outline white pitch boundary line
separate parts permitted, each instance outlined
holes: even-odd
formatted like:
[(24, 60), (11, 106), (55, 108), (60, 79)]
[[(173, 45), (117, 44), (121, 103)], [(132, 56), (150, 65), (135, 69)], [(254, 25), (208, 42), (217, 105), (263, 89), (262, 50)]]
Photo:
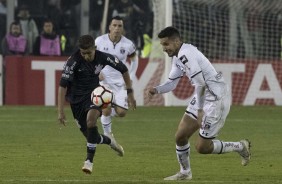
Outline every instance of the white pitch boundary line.
[[(0, 180), (0, 181), (5, 182), (36, 182), (34, 183), (43, 182), (67, 182), (65, 183), (71, 182), (76, 183), (87, 182), (94, 183), (92, 182), (99, 183), (117, 182), (120, 183), (124, 182), (127, 183), (138, 183), (142, 182), (151, 183), (165, 183), (168, 181), (159, 180), (161, 181), (151, 180), (132, 180), (128, 181), (112, 180), (99, 181), (93, 180), (51, 180), (53, 179), (47, 180), (49, 179), (43, 180), (36, 180), (30, 179), (32, 180), (24, 179), (20, 179), (18, 180)], [(240, 181), (228, 181), (214, 180), (213, 181), (205, 180), (201, 181), (197, 180), (192, 180), (188, 182), (191, 183), (260, 183), (261, 181)], [(265, 182), (274, 183), (282, 183), (282, 180), (271, 180), (267, 181), (263, 181)]]

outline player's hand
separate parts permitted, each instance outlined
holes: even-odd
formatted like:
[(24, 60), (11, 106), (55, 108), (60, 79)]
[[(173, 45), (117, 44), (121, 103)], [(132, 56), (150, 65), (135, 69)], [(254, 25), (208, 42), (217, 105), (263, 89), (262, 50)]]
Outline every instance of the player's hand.
[(66, 118), (64, 112), (59, 112), (58, 115), (58, 119), (59, 123), (65, 126), (66, 126), (66, 121), (67, 123)]
[(150, 101), (154, 95), (157, 94), (157, 90), (154, 88), (150, 88), (149, 90), (148, 88), (147, 95), (149, 99)]
[(100, 73), (99, 76), (99, 81), (103, 81), (104, 79), (104, 77), (102, 73)]
[(202, 123), (202, 119), (204, 115), (204, 111), (201, 109), (199, 109), (198, 112), (198, 116), (197, 121), (199, 125), (200, 127)]
[(129, 107), (133, 109), (134, 111), (136, 108), (136, 101), (134, 97), (133, 93), (129, 93), (128, 95), (128, 99)]

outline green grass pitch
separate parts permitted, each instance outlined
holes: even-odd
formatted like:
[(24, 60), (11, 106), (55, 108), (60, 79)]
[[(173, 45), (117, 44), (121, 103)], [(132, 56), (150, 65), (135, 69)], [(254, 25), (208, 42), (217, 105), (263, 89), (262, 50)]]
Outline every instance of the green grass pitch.
[[(140, 107), (135, 111), (129, 111), (125, 118), (114, 118), (113, 123), (113, 130), (116, 138), (125, 150), (125, 157), (119, 157), (106, 145), (98, 145), (94, 163), (94, 170), (92, 175), (86, 175), (80, 170), (86, 155), (86, 143), (73, 120), (69, 107), (66, 108), (68, 123), (66, 127), (58, 126), (56, 107), (13, 107), (5, 106), (0, 108), (0, 183), (24, 183), (33, 184), (54, 183), (58, 184), (65, 183), (76, 183), (137, 184), (184, 183), (182, 182), (170, 182), (162, 181), (164, 177), (174, 174), (180, 169), (176, 159), (175, 150), (174, 133), (186, 107)], [(238, 141), (243, 138), (248, 138), (252, 143), (252, 158), (250, 164), (245, 167), (241, 166), (239, 154), (235, 153), (220, 155), (199, 155), (194, 148), (196, 133), (191, 140), (191, 162), (193, 174), (193, 180), (189, 183), (211, 184), (215, 183), (230, 184), (265, 184), (282, 183), (282, 145), (281, 140), (282, 136), (282, 107), (262, 106), (247, 107), (237, 106), (232, 106), (229, 116), (218, 138), (225, 141)], [(99, 122), (99, 130), (102, 130)]]

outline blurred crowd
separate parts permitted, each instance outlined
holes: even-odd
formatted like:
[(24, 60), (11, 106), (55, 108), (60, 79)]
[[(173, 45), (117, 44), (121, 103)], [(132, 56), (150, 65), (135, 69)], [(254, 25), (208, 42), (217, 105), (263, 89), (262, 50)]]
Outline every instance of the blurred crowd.
[[(36, 1), (32, 0), (18, 0), (15, 9), (15, 20), (11, 23), (7, 32), (6, 24), (7, 10), (7, 0), (0, 0), (0, 24), (1, 30), (0, 34), (1, 44), (0, 52), (3, 56), (10, 55), (32, 55), (57, 56), (70, 55), (76, 48), (76, 41), (80, 34), (81, 0), (40, 0)], [(153, 15), (151, 1), (149, 0), (109, 0), (109, 6), (107, 15), (106, 32), (110, 18), (118, 15), (124, 19), (125, 31), (126, 31), (125, 35), (134, 42), (138, 50), (141, 52), (145, 44), (144, 37), (150, 38), (152, 34), (153, 20)], [(105, 0), (89, 0), (89, 34), (96, 37), (102, 34), (101, 30), (102, 30), (101, 24), (103, 17)]]
[(208, 1), (202, 0), (174, 0), (174, 8), (173, 25), (181, 30), (184, 40), (197, 46), (204, 52), (204, 54), (210, 58), (234, 58), (257, 59), (282, 59), (281, 45), (282, 45), (282, 0), (235, 0), (212, 0)]
[[(173, 26), (177, 27), (181, 32), (184, 41), (197, 46), (201, 50), (210, 58), (240, 58), (263, 59), (282, 59), (282, 54), (281, 50), (282, 40), (282, 0), (238, 0), (234, 1), (230, 0), (173, 0)], [(81, 33), (80, 21), (81, 15), (81, 0), (17, 0), (17, 5), (15, 8), (15, 20), (11, 23), (7, 33), (6, 22), (7, 9), (6, 4), (8, 0), (0, 0), (0, 37), (1, 43), (0, 54), (5, 55), (17, 54), (30, 55), (68, 55), (72, 53), (76, 47), (76, 41)], [(106, 23), (106, 33), (108, 28), (109, 20), (114, 16), (119, 16), (123, 18), (126, 33), (124, 35), (135, 43), (139, 54), (144, 57), (148, 57), (151, 47), (152, 42), (153, 22), (154, 17), (152, 0), (109, 0), (109, 4)], [(104, 10), (105, 0), (89, 0), (89, 34), (96, 37), (104, 33), (101, 23), (104, 17)], [(163, 19), (161, 18), (156, 15), (156, 19)]]

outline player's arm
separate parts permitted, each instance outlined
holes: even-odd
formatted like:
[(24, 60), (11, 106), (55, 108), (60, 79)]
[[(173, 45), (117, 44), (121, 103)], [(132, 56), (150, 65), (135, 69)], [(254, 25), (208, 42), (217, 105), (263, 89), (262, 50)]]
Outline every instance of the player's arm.
[(134, 53), (129, 56), (129, 58), (131, 62), (129, 70), (129, 74), (132, 81), (134, 78), (135, 78), (139, 62), (139, 59), (135, 51)]
[(136, 109), (136, 101), (134, 97), (134, 92), (132, 86), (132, 84), (129, 74), (128, 70), (127, 72), (126, 72), (122, 74), (126, 87), (128, 98), (129, 105), (131, 108)]
[(195, 76), (192, 78), (191, 78), (193, 82), (194, 86), (195, 84), (196, 101), (198, 105), (198, 109), (203, 109), (204, 99), (205, 86), (205, 82), (201, 72)]
[(134, 92), (132, 86), (131, 80), (129, 74), (128, 69), (125, 64), (124, 64), (116, 58), (113, 58), (105, 60), (109, 63), (106, 63), (109, 65), (120, 72), (121, 72), (123, 78), (126, 86), (127, 91), (128, 99), (129, 106), (133, 108), (134, 109), (136, 109), (136, 101), (134, 97)]
[(65, 98), (67, 90), (67, 86), (68, 86), (70, 81), (72, 81), (76, 64), (72, 59), (73, 58), (69, 58), (66, 62), (63, 69), (58, 90), (58, 108), (57, 106), (58, 114), (58, 121), (65, 126), (66, 121), (66, 117), (64, 111)]
[(184, 72), (181, 70), (173, 63), (172, 66), (169, 76), (168, 80), (163, 83), (163, 84), (150, 88), (147, 93), (148, 97), (151, 98), (156, 94), (160, 94), (169, 92), (175, 89), (181, 77), (183, 76)]
[(65, 96), (66, 94), (67, 88), (65, 88), (61, 86), (59, 86), (58, 93), (58, 117), (59, 123), (63, 124), (65, 127), (66, 119), (64, 111)]

